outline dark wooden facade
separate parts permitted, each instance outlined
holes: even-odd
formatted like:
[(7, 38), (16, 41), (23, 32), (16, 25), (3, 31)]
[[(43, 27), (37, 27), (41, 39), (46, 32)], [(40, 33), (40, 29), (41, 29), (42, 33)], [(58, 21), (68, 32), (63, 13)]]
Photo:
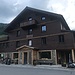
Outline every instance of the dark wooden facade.
[[(7, 31), (9, 38), (9, 39), (5, 41), (1, 41), (0, 43), (2, 44), (4, 43), (8, 43), (9, 46), (7, 47), (2, 47), (0, 50), (0, 52), (17, 52), (16, 48), (21, 46), (24, 45), (29, 45), (28, 42), (30, 40), (32, 40), (32, 45), (30, 46), (37, 48), (39, 50), (57, 50), (61, 51), (61, 50), (65, 51), (66, 50), (70, 50), (75, 48), (74, 43), (74, 32), (71, 31), (68, 26), (62, 15), (48, 12), (40, 10), (34, 9), (35, 8), (26, 7), (15, 19), (11, 22), (5, 30), (6, 33)], [(42, 26), (46, 26), (46, 31), (42, 31)], [(42, 43), (42, 38), (45, 38), (44, 43)], [(29, 33), (29, 31), (31, 28), (31, 33)], [(18, 46), (17, 44), (18, 42)]]

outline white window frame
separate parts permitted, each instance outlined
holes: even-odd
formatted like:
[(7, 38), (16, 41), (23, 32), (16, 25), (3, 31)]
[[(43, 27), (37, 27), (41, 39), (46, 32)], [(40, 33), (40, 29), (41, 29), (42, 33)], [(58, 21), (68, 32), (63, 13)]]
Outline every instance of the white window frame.
[(42, 32), (46, 32), (47, 28), (46, 25), (42, 25)]
[(30, 47), (31, 45), (32, 47), (32, 40), (30, 40), (28, 42)]
[(50, 54), (51, 58), (51, 59), (47, 59), (49, 60), (52, 60), (52, 55), (52, 50), (42, 50), (37, 52), (38, 54), (38, 56), (37, 56), (39, 60), (41, 60), (39, 56), (39, 53), (42, 52), (51, 52), (51, 56)]
[(46, 18), (44, 16), (40, 19), (45, 20)]
[(32, 17), (31, 17), (27, 20), (31, 21), (32, 19)]

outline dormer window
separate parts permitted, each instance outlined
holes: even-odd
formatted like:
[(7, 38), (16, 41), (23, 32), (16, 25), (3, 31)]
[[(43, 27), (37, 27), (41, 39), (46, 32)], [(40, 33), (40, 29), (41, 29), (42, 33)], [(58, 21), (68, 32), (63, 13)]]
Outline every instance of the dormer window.
[(27, 20), (31, 21), (32, 19), (32, 17), (31, 17)]
[(45, 17), (40, 18), (43, 20), (45, 20)]
[(66, 30), (64, 26), (60, 23), (61, 27), (61, 30)]
[(17, 32), (17, 37), (20, 36), (21, 33), (19, 29)]
[(42, 26), (41, 29), (42, 27), (42, 32), (46, 32), (46, 25), (42, 25)]
[(33, 31), (31, 27), (29, 30), (28, 28), (28, 33), (29, 35), (32, 34), (32, 30)]

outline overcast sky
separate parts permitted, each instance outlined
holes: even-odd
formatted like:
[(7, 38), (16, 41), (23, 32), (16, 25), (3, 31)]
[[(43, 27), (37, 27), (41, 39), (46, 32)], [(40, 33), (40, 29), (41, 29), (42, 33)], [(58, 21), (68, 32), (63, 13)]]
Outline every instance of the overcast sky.
[(61, 14), (63, 15), (70, 28), (71, 29), (75, 29), (75, 0), (0, 0), (0, 23), (10, 23), (23, 9), (27, 6), (40, 9), (45, 10), (47, 11), (56, 13)]

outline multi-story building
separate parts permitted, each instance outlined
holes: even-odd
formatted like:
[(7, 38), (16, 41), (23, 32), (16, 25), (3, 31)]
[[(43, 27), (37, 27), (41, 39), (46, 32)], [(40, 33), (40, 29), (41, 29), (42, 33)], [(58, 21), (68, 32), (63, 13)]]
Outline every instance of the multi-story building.
[(11, 58), (12, 60), (17, 59), (18, 59), (18, 63), (21, 64), (33, 64), (33, 61), (36, 60), (37, 60), (37, 62), (41, 64), (43, 63), (47, 64), (50, 63), (48, 64), (52, 63), (55, 64), (68, 63), (71, 59), (74, 63), (75, 59), (75, 50), (74, 52), (75, 46), (75, 41), (74, 36), (75, 38), (75, 32), (73, 31), (71, 31), (62, 15), (49, 12), (45, 11), (32, 8), (28, 7), (26, 7), (13, 21), (9, 24), (5, 30), (5, 33), (6, 31), (8, 35), (6, 40), (1, 40), (0, 43), (1, 47), (0, 50), (0, 54), (1, 56), (0, 57), (6, 58), (7, 56)]

